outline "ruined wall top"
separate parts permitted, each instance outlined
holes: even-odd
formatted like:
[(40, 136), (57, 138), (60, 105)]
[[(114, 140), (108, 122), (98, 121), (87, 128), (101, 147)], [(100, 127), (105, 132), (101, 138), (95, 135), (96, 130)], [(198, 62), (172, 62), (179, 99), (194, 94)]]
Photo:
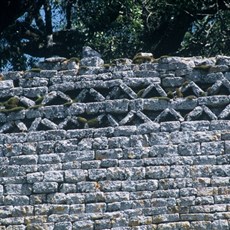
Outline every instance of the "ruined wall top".
[(125, 230), (208, 230), (229, 229), (230, 225), (230, 186), (230, 57), (217, 56), (212, 58), (192, 57), (162, 57), (155, 61), (149, 53), (140, 53), (133, 59), (117, 59), (106, 65), (100, 55), (89, 47), (85, 47), (81, 61), (75, 58), (69, 59), (58, 57), (46, 59), (35, 68), (27, 71), (2, 73), (0, 84), (0, 230), (96, 230), (104, 229)]

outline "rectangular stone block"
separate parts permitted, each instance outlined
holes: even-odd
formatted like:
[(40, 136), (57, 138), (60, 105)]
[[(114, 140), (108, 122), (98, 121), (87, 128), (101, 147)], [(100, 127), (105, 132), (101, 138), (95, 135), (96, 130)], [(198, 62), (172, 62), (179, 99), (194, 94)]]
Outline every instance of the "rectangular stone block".
[(44, 173), (44, 181), (51, 182), (63, 182), (64, 180), (64, 172), (60, 171), (48, 171)]
[(11, 205), (16, 206), (29, 205), (29, 197), (24, 195), (7, 195), (6, 197), (5, 195), (4, 204), (5, 205)]
[(149, 152), (149, 156), (152, 157), (174, 157), (178, 155), (178, 153), (177, 146), (175, 145), (155, 145), (151, 147)]
[(93, 204), (86, 204), (86, 213), (101, 213), (105, 212), (106, 208), (106, 203), (95, 203)]
[(183, 143), (178, 145), (178, 151), (179, 155), (184, 156), (191, 156), (200, 155), (201, 153), (200, 147), (200, 143), (198, 142), (194, 143), (190, 143), (184, 144)]
[(224, 142), (220, 141), (215, 142), (213, 141), (211, 142), (209, 142), (201, 143), (201, 153), (205, 155), (223, 155), (225, 151), (225, 147)]
[(68, 182), (74, 183), (75, 182), (85, 181), (86, 180), (87, 172), (86, 170), (78, 169), (73, 169), (71, 170), (66, 170), (64, 176), (65, 174), (65, 181)]
[(3, 80), (5, 81), (0, 81), (0, 90), (13, 88), (14, 87), (13, 80)]
[(210, 121), (205, 121), (201, 120), (203, 121), (185, 121), (181, 123), (181, 127), (182, 131), (208, 131), (210, 128)]
[(168, 166), (148, 166), (150, 167), (146, 167), (146, 178), (151, 179), (160, 179), (169, 177), (170, 169), (170, 167)]
[(33, 185), (33, 192), (36, 193), (48, 193), (57, 192), (58, 188), (58, 183), (56, 182), (35, 182)]

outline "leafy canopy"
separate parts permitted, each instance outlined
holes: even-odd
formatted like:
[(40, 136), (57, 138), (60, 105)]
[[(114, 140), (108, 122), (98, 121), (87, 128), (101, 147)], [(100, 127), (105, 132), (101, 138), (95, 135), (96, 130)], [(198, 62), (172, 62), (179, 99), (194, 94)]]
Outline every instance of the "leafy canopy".
[(32, 66), (37, 62), (38, 58), (54, 56), (54, 55), (68, 57), (79, 57), (83, 46), (88, 45), (97, 50), (101, 53), (104, 59), (108, 61), (113, 58), (124, 57), (132, 58), (139, 51), (152, 52), (156, 58), (162, 55), (182, 55), (186, 56), (197, 55), (214, 56), (212, 55), (223, 54), (229, 55), (230, 51), (230, 44), (229, 40), (230, 36), (230, 4), (229, 0), (116, 0), (21, 0), (17, 1), (9, 0), (3, 0), (0, 4), (0, 71), (5, 68), (17, 70), (24, 69)]

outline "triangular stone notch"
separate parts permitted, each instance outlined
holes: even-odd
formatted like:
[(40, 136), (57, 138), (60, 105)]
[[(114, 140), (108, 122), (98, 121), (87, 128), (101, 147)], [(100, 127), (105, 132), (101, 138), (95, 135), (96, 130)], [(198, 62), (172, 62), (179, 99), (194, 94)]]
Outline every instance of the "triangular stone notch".
[(228, 105), (227, 105), (225, 109), (219, 114), (218, 118), (224, 120), (229, 120), (230, 118), (230, 104)]
[(130, 111), (119, 123), (119, 125), (136, 125), (149, 122), (152, 122), (147, 116), (140, 111)]
[(106, 99), (111, 99), (109, 100), (118, 99), (133, 99), (137, 98), (137, 96), (135, 92), (129, 87), (125, 84), (120, 84), (122, 85), (116, 86), (112, 88), (111, 89), (109, 93), (106, 97)]
[(210, 95), (229, 95), (230, 91), (230, 82), (225, 78), (221, 79), (223, 80), (218, 80), (208, 89), (207, 94)]
[(48, 130), (54, 130), (58, 129), (58, 125), (57, 125), (48, 119), (46, 118), (42, 119), (40, 118), (36, 118), (29, 129), (29, 131), (38, 131), (45, 130), (43, 131)]
[(171, 108), (167, 108), (163, 111), (156, 117), (155, 122), (159, 122), (174, 121), (184, 121), (184, 119), (178, 112)]
[(97, 91), (95, 89), (91, 88), (89, 89), (83, 89), (76, 98), (76, 101), (79, 102), (97, 102), (104, 101), (105, 99), (105, 97)]
[(58, 125), (58, 128), (61, 129), (69, 130), (70, 128), (70, 130), (73, 129), (77, 129), (77, 128), (79, 125), (79, 123), (76, 117), (67, 117), (65, 120)]
[(193, 109), (189, 114), (187, 114), (186, 120), (190, 121), (199, 120), (217, 120), (217, 117), (216, 116), (207, 106), (203, 105), (202, 106), (198, 106)]
[(62, 105), (63, 103), (72, 102), (72, 99), (68, 96), (62, 92), (60, 91), (52, 91), (46, 95), (43, 100), (41, 104), (44, 105)]
[(150, 85), (145, 89), (140, 97), (145, 98), (160, 97), (167, 97), (167, 94), (159, 84), (154, 83)]
[(189, 84), (184, 85), (181, 87), (179, 89), (183, 95), (185, 97), (190, 96), (194, 96), (198, 97), (204, 95), (205, 95), (205, 93), (197, 84), (192, 81), (188, 83)]

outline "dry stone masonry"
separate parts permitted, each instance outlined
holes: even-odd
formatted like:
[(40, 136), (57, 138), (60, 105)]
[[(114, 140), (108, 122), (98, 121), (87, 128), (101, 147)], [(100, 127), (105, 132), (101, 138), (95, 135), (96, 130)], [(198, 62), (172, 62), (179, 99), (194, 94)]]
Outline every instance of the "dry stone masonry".
[(200, 57), (183, 58), (179, 57), (165, 57), (149, 62), (149, 58), (141, 53), (134, 63), (128, 59), (117, 59), (106, 65), (97, 52), (85, 46), (82, 59), (49, 58), (39, 64), (39, 68), (23, 72), (9, 72), (1, 74), (0, 89), (0, 230), (98, 230), (103, 229), (128, 230), (230, 230), (230, 57), (219, 56), (207, 59)]

